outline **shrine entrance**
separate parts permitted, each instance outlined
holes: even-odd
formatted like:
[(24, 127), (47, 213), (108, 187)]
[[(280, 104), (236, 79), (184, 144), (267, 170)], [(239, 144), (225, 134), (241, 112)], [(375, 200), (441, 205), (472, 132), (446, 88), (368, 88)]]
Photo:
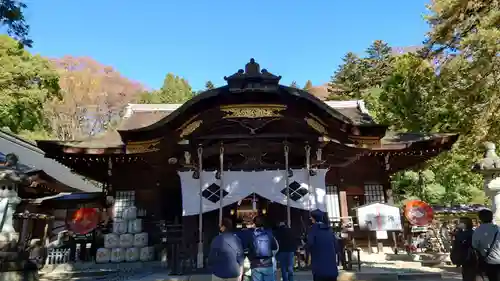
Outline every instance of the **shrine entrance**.
[[(279, 222), (286, 222), (287, 218), (287, 206), (265, 198), (254, 193), (234, 204), (224, 207), (224, 214), (228, 217), (232, 219), (234, 227), (238, 229), (246, 228), (253, 225), (253, 220), (256, 216), (260, 215), (265, 218), (266, 226), (273, 229)], [(290, 209), (292, 221), (296, 222), (292, 224), (292, 228), (296, 230), (299, 233), (303, 233), (309, 224), (309, 210), (295, 208)]]
[(253, 220), (256, 216), (261, 215), (266, 215), (268, 207), (269, 202), (270, 201), (254, 193), (241, 200), (229, 208), (231, 208), (230, 213), (236, 228), (243, 228), (253, 224)]

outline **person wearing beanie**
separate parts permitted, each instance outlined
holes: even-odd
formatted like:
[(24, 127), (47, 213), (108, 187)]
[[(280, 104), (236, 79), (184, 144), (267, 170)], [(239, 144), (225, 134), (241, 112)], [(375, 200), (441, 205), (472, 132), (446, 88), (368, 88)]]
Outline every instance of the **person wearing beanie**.
[(314, 281), (335, 281), (338, 276), (337, 255), (338, 249), (338, 244), (332, 230), (326, 221), (327, 221), (327, 217), (326, 213), (320, 210), (315, 210), (311, 212), (311, 218), (312, 225), (308, 233), (307, 246), (311, 255), (311, 267)]

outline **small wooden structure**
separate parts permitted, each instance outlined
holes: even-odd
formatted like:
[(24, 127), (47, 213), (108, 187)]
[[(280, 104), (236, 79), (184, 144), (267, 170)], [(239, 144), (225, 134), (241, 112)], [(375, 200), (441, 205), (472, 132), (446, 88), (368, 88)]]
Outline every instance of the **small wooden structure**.
[[(281, 78), (263, 69), (252, 59), (245, 68), (225, 78), (227, 85), (203, 92), (183, 104), (164, 104), (130, 105), (119, 128), (86, 140), (62, 141), (37, 141), (38, 145), (47, 155), (80, 174), (105, 184), (105, 194), (119, 198), (130, 197), (141, 214), (152, 244), (161, 244), (161, 225), (182, 224), (182, 248), (186, 257), (197, 258), (197, 265), (201, 267), (211, 238), (218, 233), (218, 224), (223, 215), (237, 220), (249, 215), (264, 214), (272, 220), (288, 221), (298, 233), (306, 231), (309, 213), (312, 208), (325, 209), (333, 222), (355, 216), (354, 207), (373, 202), (393, 202), (389, 182), (390, 174), (413, 166), (429, 159), (450, 148), (459, 135), (453, 134), (395, 133), (387, 131), (388, 126), (375, 123), (361, 101), (324, 102), (306, 91), (278, 84)], [(366, 232), (358, 231), (353, 236), (366, 237)]]

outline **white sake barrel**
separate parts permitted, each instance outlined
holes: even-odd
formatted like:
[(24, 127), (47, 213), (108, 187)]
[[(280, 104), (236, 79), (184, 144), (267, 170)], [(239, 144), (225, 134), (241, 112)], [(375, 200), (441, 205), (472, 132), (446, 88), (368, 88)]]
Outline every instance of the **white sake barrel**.
[(104, 247), (109, 249), (118, 247), (119, 245), (119, 237), (118, 235), (114, 233), (112, 233), (104, 235)]
[(123, 218), (127, 220), (133, 220), (137, 218), (137, 208), (133, 206), (125, 209), (124, 212)]
[(142, 219), (135, 219), (128, 221), (128, 233), (138, 233), (142, 232)]
[(126, 221), (125, 221), (122, 219), (115, 219), (113, 223), (113, 233), (120, 234), (126, 233), (127, 231), (127, 226)]
[(128, 234), (129, 233), (125, 234), (121, 234), (120, 236), (119, 243), (119, 247), (122, 248), (129, 248), (133, 246), (134, 240), (134, 235), (132, 234)]
[(144, 232), (140, 233), (138, 233), (134, 235), (134, 239), (133, 246), (136, 247), (146, 247), (148, 244), (148, 233)]
[(99, 248), (96, 253), (96, 263), (107, 263), (110, 261), (111, 257), (111, 250), (106, 248)]
[(133, 262), (138, 261), (140, 256), (140, 252), (139, 248), (138, 248), (132, 247), (134, 248), (127, 248), (126, 251), (126, 256), (125, 260), (128, 262)]
[(140, 261), (149, 261), (153, 260), (154, 256), (154, 248), (152, 247), (142, 247), (140, 251)]
[(115, 248), (111, 250), (111, 262), (116, 263), (118, 263), (124, 261), (125, 256), (124, 251), (124, 249), (120, 248)]

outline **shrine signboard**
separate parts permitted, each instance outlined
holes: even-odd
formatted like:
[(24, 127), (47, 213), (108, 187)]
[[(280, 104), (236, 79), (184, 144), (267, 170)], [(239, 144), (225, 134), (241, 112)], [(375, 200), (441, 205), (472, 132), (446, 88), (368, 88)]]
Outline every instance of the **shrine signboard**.
[(356, 209), (357, 213), (359, 228), (364, 230), (375, 231), (398, 231), (402, 230), (402, 226), (400, 210), (399, 208), (394, 206), (382, 203), (373, 203), (361, 206)]

